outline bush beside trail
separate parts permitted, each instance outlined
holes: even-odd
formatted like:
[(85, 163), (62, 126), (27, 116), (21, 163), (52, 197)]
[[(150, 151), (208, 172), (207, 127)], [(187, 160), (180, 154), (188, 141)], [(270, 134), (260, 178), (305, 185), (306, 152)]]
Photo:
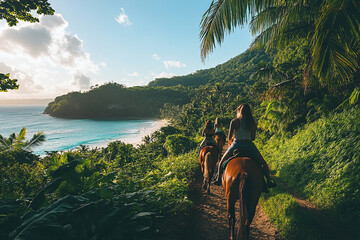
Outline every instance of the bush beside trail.
[[(268, 162), (275, 171), (278, 177), (296, 192), (313, 203), (327, 216), (333, 221), (340, 223), (346, 234), (359, 238), (360, 236), (357, 232), (357, 227), (360, 223), (360, 177), (360, 140), (360, 107), (355, 107), (340, 113), (333, 113), (329, 117), (320, 119), (310, 124), (307, 124), (292, 137), (274, 136), (263, 146), (261, 150)], [(264, 203), (267, 207), (275, 203), (276, 199), (269, 197)], [(285, 206), (287, 203), (296, 205), (291, 198), (285, 197), (289, 201), (282, 201), (278, 204)], [(275, 210), (268, 207), (269, 213), (271, 216)], [(293, 211), (287, 211), (283, 216), (289, 215)], [(295, 219), (287, 219), (287, 221), (298, 221)]]

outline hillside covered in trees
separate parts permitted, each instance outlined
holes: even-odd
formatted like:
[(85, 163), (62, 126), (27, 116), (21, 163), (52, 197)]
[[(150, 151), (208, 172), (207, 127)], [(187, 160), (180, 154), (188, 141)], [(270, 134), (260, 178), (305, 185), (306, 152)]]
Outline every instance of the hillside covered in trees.
[(211, 69), (203, 70), (188, 75), (154, 80), (145, 87), (131, 87), (127, 88), (122, 85), (114, 83), (108, 83), (104, 85), (93, 88), (86, 92), (73, 92), (58, 97), (48, 105), (44, 112), (45, 113), (55, 117), (70, 118), (89, 118), (93, 119), (126, 118), (160, 117), (160, 109), (166, 106), (183, 105), (190, 102), (191, 97), (199, 94), (198, 89), (202, 89), (206, 86), (218, 84), (220, 92), (226, 92), (235, 96), (241, 93), (249, 93), (248, 88), (255, 84), (255, 88), (262, 91), (268, 87), (257, 79), (250, 78), (252, 74), (259, 66), (266, 65), (270, 60), (270, 56), (261, 51), (254, 50), (245, 52), (223, 64)]
[(108, 83), (85, 92), (72, 92), (62, 96), (58, 97), (46, 107), (44, 113), (49, 114), (54, 117), (71, 118), (107, 119), (147, 118), (160, 116), (160, 109), (165, 103), (178, 104), (183, 104), (189, 101), (186, 89), (182, 88), (154, 87), (139, 87), (127, 88), (120, 84), (114, 83)]

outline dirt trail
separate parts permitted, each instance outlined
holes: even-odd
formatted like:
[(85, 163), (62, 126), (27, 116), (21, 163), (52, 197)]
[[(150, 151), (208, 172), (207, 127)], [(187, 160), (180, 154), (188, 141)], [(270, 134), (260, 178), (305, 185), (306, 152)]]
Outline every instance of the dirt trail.
[[(196, 175), (193, 183), (191, 187), (190, 198), (193, 202), (195, 207), (194, 210), (189, 218), (189, 222), (188, 239), (201, 240), (201, 239), (218, 240), (229, 239), (230, 236), (228, 228), (226, 201), (223, 188), (220, 186), (211, 185), (211, 192), (208, 196), (201, 187), (203, 179), (200, 170)], [(281, 239), (275, 227), (271, 224), (266, 215), (262, 210), (260, 206), (258, 206), (255, 217), (251, 225), (250, 235), (250, 239), (257, 240), (261, 240), (265, 239), (270, 240)], [(238, 214), (238, 202), (236, 213)]]

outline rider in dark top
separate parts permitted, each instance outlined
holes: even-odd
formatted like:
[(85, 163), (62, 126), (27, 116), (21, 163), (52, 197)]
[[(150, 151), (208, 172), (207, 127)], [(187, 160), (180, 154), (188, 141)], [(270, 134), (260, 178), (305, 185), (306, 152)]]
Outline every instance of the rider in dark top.
[(270, 177), (268, 165), (253, 142), (255, 140), (256, 130), (257, 128), (256, 123), (252, 115), (250, 106), (246, 103), (241, 105), (237, 108), (237, 117), (232, 120), (230, 124), (229, 135), (230, 140), (234, 135), (234, 140), (231, 145), (225, 153), (220, 161), (218, 170), (217, 179), (212, 183), (216, 185), (221, 185), (221, 180), (223, 169), (222, 165), (228, 158), (232, 156), (235, 150), (240, 148), (244, 148), (248, 150), (250, 155), (257, 161), (262, 168), (264, 176), (267, 180), (267, 183), (264, 188), (264, 192), (268, 192), (267, 187), (271, 188), (276, 186), (275, 181)]

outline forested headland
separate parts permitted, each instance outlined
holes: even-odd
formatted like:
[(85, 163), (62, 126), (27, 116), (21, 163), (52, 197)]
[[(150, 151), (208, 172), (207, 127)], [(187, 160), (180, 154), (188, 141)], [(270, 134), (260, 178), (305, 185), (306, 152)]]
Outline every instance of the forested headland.
[[(251, 74), (254, 73), (259, 66), (263, 65), (270, 60), (270, 56), (262, 51), (248, 51), (212, 69), (198, 71), (192, 74), (170, 78), (155, 79), (145, 87), (126, 87), (120, 84), (114, 82), (110, 82), (101, 86), (93, 86), (90, 91), (80, 92), (72, 92), (62, 96), (56, 97), (54, 101), (48, 104), (44, 112), (45, 113), (55, 117), (70, 118), (80, 118), (103, 119), (115, 118), (119, 119), (123, 118), (160, 117), (160, 110), (166, 106), (181, 106), (190, 102), (193, 96), (198, 95), (201, 90), (212, 84), (218, 84), (218, 94), (228, 93), (227, 98), (237, 96), (241, 93), (252, 94), (246, 89), (253, 85), (252, 89), (256, 91), (260, 92), (267, 88), (266, 83), (254, 79), (250, 79)], [(225, 108), (221, 110), (225, 113)]]

